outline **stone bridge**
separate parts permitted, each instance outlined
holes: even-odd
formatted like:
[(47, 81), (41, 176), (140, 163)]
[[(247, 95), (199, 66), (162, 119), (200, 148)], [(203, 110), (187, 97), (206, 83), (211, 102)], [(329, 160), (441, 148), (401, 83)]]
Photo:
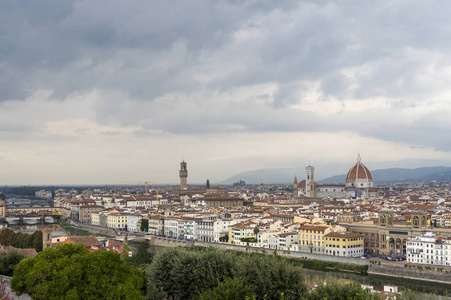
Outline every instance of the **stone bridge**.
[(12, 225), (27, 225), (46, 224), (52, 224), (57, 223), (61, 216), (59, 215), (43, 215), (37, 216), (34, 214), (30, 214), (32, 215), (17, 215), (9, 216), (5, 218), (8, 223)]

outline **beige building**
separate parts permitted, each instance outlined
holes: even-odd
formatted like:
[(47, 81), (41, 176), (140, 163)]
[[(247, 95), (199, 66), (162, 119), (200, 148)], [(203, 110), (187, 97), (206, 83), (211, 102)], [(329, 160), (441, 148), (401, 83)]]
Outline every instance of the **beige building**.
[(406, 245), (408, 240), (422, 235), (428, 231), (437, 231), (429, 228), (428, 221), (429, 217), (427, 213), (421, 212), (412, 213), (410, 222), (394, 222), (394, 213), (391, 211), (380, 211), (378, 222), (377, 224), (362, 223), (356, 222), (356, 218), (349, 214), (340, 215), (338, 219), (339, 223), (347, 228), (349, 232), (358, 233), (364, 235), (364, 249), (367, 251), (380, 254), (390, 254), (404, 256), (406, 253)]
[(92, 223), (92, 219), (91, 214), (97, 212), (101, 211), (103, 208), (103, 206), (95, 205), (81, 205), (79, 209), (79, 218), (81, 222), (88, 223)]
[(159, 235), (163, 235), (164, 233), (164, 217), (159, 215), (152, 215), (148, 217), (149, 221), (148, 227), (148, 231), (150, 234)]

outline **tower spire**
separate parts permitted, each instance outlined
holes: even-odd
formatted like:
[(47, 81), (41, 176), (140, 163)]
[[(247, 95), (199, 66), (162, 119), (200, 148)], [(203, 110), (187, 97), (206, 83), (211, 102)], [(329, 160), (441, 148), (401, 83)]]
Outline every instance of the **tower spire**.
[(361, 164), (361, 160), (360, 153), (358, 153), (357, 162), (357, 164)]

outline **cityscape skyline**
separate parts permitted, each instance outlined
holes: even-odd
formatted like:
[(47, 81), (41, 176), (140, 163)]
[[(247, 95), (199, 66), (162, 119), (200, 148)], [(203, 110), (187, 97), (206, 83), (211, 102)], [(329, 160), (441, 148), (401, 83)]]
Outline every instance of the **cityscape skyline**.
[(177, 184), (180, 161), (187, 160), (189, 172), (188, 183), (220, 182), (240, 172), (263, 169), (299, 167), (300, 173), (309, 162), (318, 167), (318, 179), (345, 173), (354, 163), (358, 152), (370, 170), (394, 167), (412, 168), (432, 166), (451, 166), (451, 142), (446, 137), (451, 128), (449, 37), (451, 28), (447, 12), (451, 3), (406, 2), (379, 1), (375, 3), (304, 1), (263, 2), (193, 1), (160, 2), (135, 0), (131, 2), (111, 1), (107, 8), (101, 1), (27, 2), (8, 2), (0, 4), (0, 153), (0, 185), (112, 184), (130, 181), (153, 181), (159, 184)]

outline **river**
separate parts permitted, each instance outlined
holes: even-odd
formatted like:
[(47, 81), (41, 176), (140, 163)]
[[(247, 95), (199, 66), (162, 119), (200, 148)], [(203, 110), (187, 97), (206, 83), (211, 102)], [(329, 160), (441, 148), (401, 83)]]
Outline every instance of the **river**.
[[(384, 285), (398, 286), (400, 291), (407, 289), (409, 289), (413, 291), (417, 299), (426, 299), (430, 294), (443, 295), (448, 295), (451, 290), (451, 284), (445, 284), (441, 283), (417, 280), (395, 277), (385, 276), (372, 274), (364, 275), (352, 273), (312, 270), (308, 269), (304, 269), (304, 273), (306, 278), (306, 284), (309, 286), (327, 281), (331, 279), (343, 279), (353, 281), (362, 284), (374, 286), (374, 289), (378, 291), (383, 290)], [(449, 297), (440, 297), (443, 299), (449, 299)]]

